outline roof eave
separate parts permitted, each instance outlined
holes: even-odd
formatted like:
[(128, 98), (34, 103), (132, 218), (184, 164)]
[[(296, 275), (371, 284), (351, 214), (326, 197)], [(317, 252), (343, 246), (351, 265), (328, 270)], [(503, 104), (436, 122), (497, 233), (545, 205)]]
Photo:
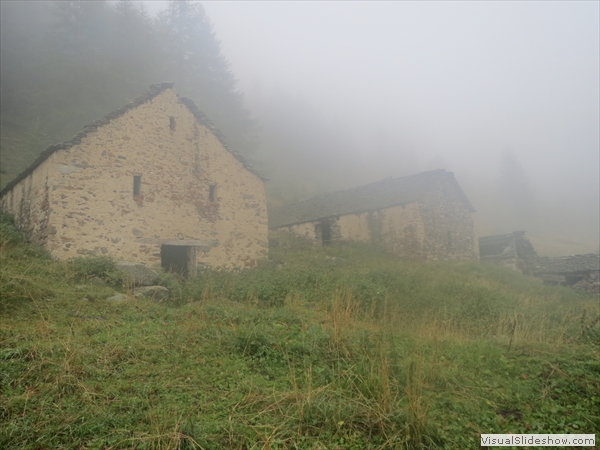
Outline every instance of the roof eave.
[(100, 127), (110, 123), (110, 121), (119, 118), (132, 109), (148, 102), (163, 92), (167, 89), (173, 88), (174, 83), (163, 82), (158, 84), (151, 85), (149, 90), (145, 95), (141, 96), (119, 109), (90, 124), (85, 126), (82, 130), (69, 140), (57, 143), (50, 146), (40, 153), (33, 163), (29, 166), (15, 178), (8, 183), (0, 192), (0, 199), (13, 189), (16, 185), (30, 174), (56, 151), (70, 148), (78, 144), (91, 132), (97, 131)]

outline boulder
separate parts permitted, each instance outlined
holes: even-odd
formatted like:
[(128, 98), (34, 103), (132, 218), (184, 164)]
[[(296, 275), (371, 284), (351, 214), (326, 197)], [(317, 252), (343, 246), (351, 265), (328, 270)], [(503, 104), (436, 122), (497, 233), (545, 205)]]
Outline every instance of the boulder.
[(157, 302), (161, 302), (165, 300), (169, 297), (169, 293), (168, 289), (162, 286), (145, 286), (134, 289), (133, 293), (136, 298), (148, 298), (153, 300)]
[(151, 286), (158, 277), (157, 272), (147, 267), (143, 264), (125, 261), (120, 261), (116, 263), (116, 267), (120, 270), (126, 273), (130, 284), (136, 286)]
[(90, 279), (90, 281), (91, 283), (97, 286), (107, 286), (108, 284), (105, 280), (99, 277), (94, 277)]
[(116, 293), (116, 294), (112, 296), (107, 298), (106, 300), (111, 301), (118, 301), (116, 302), (124, 301), (128, 299), (128, 296), (124, 294), (118, 293)]

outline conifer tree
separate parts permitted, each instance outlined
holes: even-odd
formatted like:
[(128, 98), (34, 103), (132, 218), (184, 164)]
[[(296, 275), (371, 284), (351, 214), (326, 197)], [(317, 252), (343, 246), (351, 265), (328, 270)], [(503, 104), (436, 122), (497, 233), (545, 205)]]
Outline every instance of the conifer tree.
[(175, 82), (178, 90), (195, 101), (200, 109), (222, 130), (232, 144), (248, 155), (254, 153), (256, 145), (257, 124), (245, 108), (243, 96), (236, 88), (236, 82), (228, 61), (221, 53), (220, 44), (216, 37), (209, 19), (201, 4), (187, 0), (172, 0), (166, 9), (160, 13), (157, 23), (158, 32), (163, 51), (163, 65), (165, 72), (163, 79), (169, 79)]
[(208, 17), (201, 5), (187, 0), (172, 1), (157, 19), (150, 18), (137, 3), (127, 0), (109, 1), (61, 0), (50, 3), (36, 2), (1, 2), (2, 35), (1, 94), (2, 127), (0, 137), (3, 185), (28, 166), (47, 145), (69, 138), (84, 126), (142, 94), (152, 84), (164, 81), (174, 81), (178, 92), (193, 99), (224, 134), (232, 145), (247, 155), (256, 151), (258, 129), (248, 110), (244, 108), (243, 95), (236, 90), (236, 81), (227, 60), (222, 54)]
[(534, 221), (536, 215), (534, 197), (530, 183), (515, 153), (507, 149), (504, 153), (502, 163), (500, 170), (499, 187), (499, 197), (502, 203), (501, 206), (507, 216), (504, 220), (508, 220), (514, 228), (522, 229), (534, 226)]

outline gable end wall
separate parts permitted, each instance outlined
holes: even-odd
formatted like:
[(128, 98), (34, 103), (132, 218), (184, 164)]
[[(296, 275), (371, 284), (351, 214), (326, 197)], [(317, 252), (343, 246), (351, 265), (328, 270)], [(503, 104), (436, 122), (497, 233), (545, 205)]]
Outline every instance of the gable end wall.
[(421, 201), (421, 214), (425, 228), (424, 254), (426, 260), (479, 260), (479, 249), (477, 235), (471, 209), (456, 192), (456, 187), (452, 185), (440, 184), (437, 189), (431, 190)]
[[(64, 258), (93, 253), (152, 265), (160, 263), (160, 244), (169, 241), (202, 240), (216, 244), (209, 252), (198, 252), (198, 263), (214, 266), (235, 267), (252, 266), (267, 257), (267, 213), (263, 181), (256, 175), (245, 169), (243, 164), (224, 148), (221, 142), (206, 126), (199, 123), (188, 109), (171, 90), (166, 90), (149, 101), (130, 110), (82, 138), (80, 143), (69, 148), (56, 151), (1, 198), (2, 206), (16, 215), (16, 222), (29, 232), (33, 239), (46, 247), (54, 257)], [(133, 176), (141, 176), (141, 195), (133, 196)], [(210, 186), (215, 186), (215, 199), (210, 199)]]

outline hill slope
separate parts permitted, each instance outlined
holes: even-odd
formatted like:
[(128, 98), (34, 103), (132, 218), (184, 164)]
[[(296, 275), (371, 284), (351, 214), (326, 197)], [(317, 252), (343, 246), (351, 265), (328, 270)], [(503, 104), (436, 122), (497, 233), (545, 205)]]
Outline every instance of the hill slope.
[[(172, 293), (171, 301), (161, 304), (144, 300), (108, 301), (115, 289), (127, 293), (107, 259), (81, 259), (66, 263), (51, 261), (42, 250), (30, 246), (4, 217), (0, 227), (0, 288), (2, 292), (0, 342), (0, 448), (251, 449), (479, 448), (478, 433), (592, 433), (600, 428), (600, 383), (598, 298), (546, 285), (498, 267), (475, 264), (407, 264), (364, 247), (302, 248), (273, 248), (271, 265), (236, 274), (213, 271), (181, 284), (171, 275), (161, 277)], [(92, 284), (95, 276), (107, 278), (108, 286)]]

